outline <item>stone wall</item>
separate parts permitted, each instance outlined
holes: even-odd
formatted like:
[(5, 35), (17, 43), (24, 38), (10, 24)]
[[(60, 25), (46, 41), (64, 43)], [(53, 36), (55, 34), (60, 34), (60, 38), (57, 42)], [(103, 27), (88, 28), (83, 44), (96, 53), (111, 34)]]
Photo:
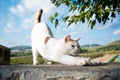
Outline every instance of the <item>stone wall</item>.
[(10, 62), (10, 48), (0, 45), (0, 65), (3, 64), (7, 64), (7, 66)]
[(99, 66), (86, 66), (82, 67), (76, 66), (68, 66), (59, 64), (53, 65), (39, 65), (35, 66), (31, 65), (1, 65), (0, 68), (0, 80), (120, 80), (120, 63), (113, 63), (111, 64), (103, 64)]

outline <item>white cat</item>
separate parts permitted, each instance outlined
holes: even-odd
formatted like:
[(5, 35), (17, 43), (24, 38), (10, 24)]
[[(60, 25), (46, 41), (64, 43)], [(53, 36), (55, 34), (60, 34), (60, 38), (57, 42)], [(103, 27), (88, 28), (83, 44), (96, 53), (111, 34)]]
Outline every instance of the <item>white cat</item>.
[(80, 57), (70, 56), (73, 55), (77, 55), (79, 51), (79, 45), (78, 43), (79, 39), (75, 40), (71, 39), (71, 36), (69, 35), (64, 38), (60, 39), (55, 39), (52, 34), (49, 28), (46, 23), (42, 22), (41, 21), (41, 16), (43, 11), (41, 9), (37, 14), (34, 27), (33, 28), (31, 36), (32, 44), (33, 60), (33, 65), (37, 65), (38, 63), (38, 53), (40, 53), (40, 54), (43, 58), (47, 60), (56, 62), (68, 65), (77, 65), (82, 66), (90, 63), (91, 60), (88, 58)]

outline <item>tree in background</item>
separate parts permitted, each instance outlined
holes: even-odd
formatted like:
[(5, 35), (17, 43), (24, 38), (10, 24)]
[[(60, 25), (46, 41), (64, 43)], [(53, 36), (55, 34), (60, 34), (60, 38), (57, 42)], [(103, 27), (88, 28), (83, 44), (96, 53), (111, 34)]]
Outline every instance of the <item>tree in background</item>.
[(96, 23), (96, 22), (105, 24), (107, 20), (111, 20), (112, 23), (114, 17), (115, 19), (118, 12), (119, 15), (120, 9), (120, 0), (51, 0), (51, 1), (54, 5), (58, 7), (62, 4), (63, 4), (68, 7), (69, 11), (69, 13), (74, 12), (76, 12), (77, 10), (78, 14), (70, 15), (63, 15), (61, 18), (60, 16), (57, 12), (52, 16), (49, 17), (49, 18), (51, 22), (55, 22), (55, 26), (56, 28), (59, 22), (59, 20), (61, 20), (68, 23), (68, 27), (69, 26), (74, 23), (77, 24), (75, 23), (81, 22), (83, 23), (87, 21), (89, 25), (87, 26), (90, 27), (92, 29), (93, 29)]

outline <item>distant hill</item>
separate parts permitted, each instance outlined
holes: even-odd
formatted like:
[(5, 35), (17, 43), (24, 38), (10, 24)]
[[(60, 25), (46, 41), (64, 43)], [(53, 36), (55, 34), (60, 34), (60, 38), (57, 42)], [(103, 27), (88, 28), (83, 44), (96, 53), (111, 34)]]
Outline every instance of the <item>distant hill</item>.
[(90, 45), (86, 45), (80, 46), (83, 48), (92, 48), (97, 47), (102, 45), (99, 44), (88, 44)]
[(31, 49), (31, 46), (15, 46), (10, 48), (12, 49), (10, 50), (18, 50), (23, 51), (29, 49)]
[(105, 45), (101, 46), (97, 48), (97, 51), (105, 51), (116, 50), (120, 50), (120, 40), (115, 40), (117, 41), (114, 41)]

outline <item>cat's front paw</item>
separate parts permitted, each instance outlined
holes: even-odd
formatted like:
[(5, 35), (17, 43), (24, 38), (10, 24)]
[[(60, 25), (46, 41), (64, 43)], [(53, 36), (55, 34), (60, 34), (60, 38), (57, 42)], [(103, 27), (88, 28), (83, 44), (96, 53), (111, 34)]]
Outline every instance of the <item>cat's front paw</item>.
[(83, 66), (89, 63), (91, 59), (90, 58), (86, 58), (82, 60), (81, 61), (79, 65), (79, 66)]
[(87, 62), (87, 65), (92, 65), (90, 66), (95, 65), (99, 65), (103, 63), (97, 60), (90, 60), (88, 64)]

